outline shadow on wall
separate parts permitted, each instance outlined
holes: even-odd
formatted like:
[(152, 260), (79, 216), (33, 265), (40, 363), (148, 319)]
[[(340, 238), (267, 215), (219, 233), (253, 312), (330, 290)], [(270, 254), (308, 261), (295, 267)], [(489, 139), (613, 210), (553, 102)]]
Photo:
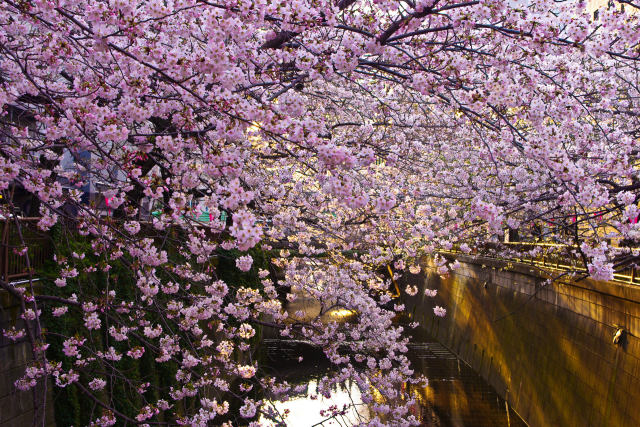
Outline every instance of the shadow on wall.
[[(408, 311), (421, 325), (416, 332), (418, 338), (433, 337), (449, 348), (491, 384), (496, 390), (530, 426), (636, 426), (640, 425), (640, 370), (640, 290), (622, 285), (585, 280), (578, 283), (554, 283), (543, 287), (544, 279), (534, 274), (525, 266), (517, 266), (507, 271), (503, 263), (493, 260), (459, 257), (462, 267), (444, 279), (435, 273), (428, 258), (424, 260), (425, 272), (415, 275), (407, 272), (401, 280), (406, 284), (417, 285), (421, 291), (414, 297), (403, 296)], [(433, 305), (441, 305), (448, 310), (445, 318), (433, 316)], [(424, 288), (437, 289), (438, 293), (435, 299), (424, 295)], [(616, 343), (612, 338), (621, 330)]]

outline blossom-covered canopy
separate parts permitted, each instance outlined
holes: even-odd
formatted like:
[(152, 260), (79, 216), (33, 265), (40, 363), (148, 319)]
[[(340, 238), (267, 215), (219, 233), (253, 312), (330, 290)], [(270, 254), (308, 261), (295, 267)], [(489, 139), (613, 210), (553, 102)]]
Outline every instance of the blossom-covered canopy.
[[(399, 401), (397, 385), (411, 377), (403, 328), (392, 321), (403, 305), (386, 291), (394, 286), (378, 267), (395, 262), (397, 275), (406, 265), (417, 273), (420, 258), (444, 250), (508, 252), (503, 235), (517, 231), (523, 241), (553, 239), (595, 279), (612, 280), (615, 269), (637, 261), (631, 244), (638, 238), (638, 172), (640, 31), (637, 1), (617, 1), (592, 13), (585, 1), (423, 0), (4, 0), (0, 5), (0, 104), (3, 118), (0, 151), (0, 216), (19, 227), (16, 188), (31, 196), (41, 229), (64, 234), (50, 281), (35, 289), (31, 279), (26, 286), (0, 285), (20, 301), (27, 327), (3, 331), (13, 339), (29, 338), (34, 361), (17, 385), (27, 390), (51, 375), (57, 388), (76, 387), (99, 407), (92, 421), (99, 425), (127, 422), (202, 425), (230, 419), (228, 399), (242, 400), (237, 419), (280, 418), (254, 394), (263, 389), (264, 400), (284, 397), (294, 389), (262, 373), (253, 353), (256, 329), (268, 327), (321, 346), (339, 373), (323, 379), (318, 390), (330, 394), (331, 386), (351, 378), (361, 387), (364, 402), (376, 402), (371, 424), (403, 425), (418, 422), (407, 410), (410, 400)], [(290, 302), (303, 293), (320, 302), (323, 312), (339, 307), (353, 312), (358, 321), (339, 323), (286, 310), (281, 292)], [(128, 376), (123, 363), (143, 357), (167, 367), (174, 381), (165, 387)], [(113, 403), (114, 383), (143, 394), (141, 406), (126, 411)], [(44, 317), (79, 319), (72, 334), (48, 329)], [(258, 253), (269, 254), (284, 275), (281, 279), (255, 262)], [(58, 338), (64, 354), (57, 360), (45, 349)], [(451, 266), (438, 257), (439, 274), (446, 274)], [(226, 280), (223, 265), (240, 273)], [(30, 251), (16, 244), (15, 251), (28, 259)], [(233, 263), (216, 263), (222, 255), (236, 258)], [(258, 279), (251, 287), (245, 278), (253, 271)], [(33, 394), (44, 403), (47, 391)], [(435, 307), (435, 315), (445, 315), (446, 308)], [(131, 286), (118, 285), (129, 276)]]

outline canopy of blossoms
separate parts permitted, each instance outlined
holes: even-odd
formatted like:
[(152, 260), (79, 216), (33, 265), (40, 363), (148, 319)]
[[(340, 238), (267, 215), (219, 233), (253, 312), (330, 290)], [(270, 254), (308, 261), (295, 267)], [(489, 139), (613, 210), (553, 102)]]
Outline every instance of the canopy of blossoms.
[[(408, 425), (418, 421), (406, 411), (412, 401), (397, 390), (412, 374), (406, 355), (407, 333), (392, 320), (403, 305), (384, 292), (394, 285), (378, 268), (394, 262), (398, 273), (405, 265), (416, 273), (420, 258), (449, 249), (508, 252), (504, 232), (516, 229), (523, 239), (548, 238), (565, 245), (582, 264), (577, 270), (603, 281), (613, 278), (614, 271), (637, 261), (631, 244), (638, 238), (640, 46), (639, 2), (617, 1), (593, 14), (584, 1), (425, 0), (3, 0), (0, 5), (0, 103), (3, 120), (0, 150), (0, 215), (20, 228), (12, 195), (19, 188), (31, 195), (38, 210), (38, 229), (64, 234), (65, 249), (57, 251), (51, 286), (0, 284), (20, 302), (26, 327), (4, 330), (5, 337), (30, 340), (34, 359), (17, 387), (36, 390), (33, 398), (43, 407), (49, 394), (35, 386), (51, 377), (54, 387), (77, 388), (96, 405), (92, 422), (104, 426), (118, 422), (157, 424), (257, 423), (258, 417), (282, 419), (261, 400), (285, 398), (294, 388), (263, 374), (254, 354), (257, 330), (267, 327), (320, 346), (338, 371), (318, 384), (321, 393), (330, 394), (333, 385), (351, 378), (361, 387), (363, 402), (374, 405), (370, 425)], [(278, 293), (283, 288), (290, 301), (301, 293), (313, 296), (325, 311), (338, 307), (352, 312), (357, 320), (340, 324), (287, 311)], [(173, 382), (165, 387), (128, 376), (123, 362), (143, 357), (166, 366)], [(238, 254), (233, 269), (258, 274), (258, 286), (225, 279), (215, 260), (221, 252)], [(141, 406), (125, 411), (113, 403), (114, 383), (143, 396)], [(79, 321), (72, 335), (47, 329), (45, 315), (57, 319), (75, 315)], [(254, 264), (257, 249), (274, 255), (273, 262), (285, 275), (277, 283), (273, 273)], [(65, 356), (55, 360), (46, 349), (56, 336)], [(28, 261), (30, 249), (19, 244), (13, 249)], [(134, 278), (127, 289), (117, 285), (124, 276)], [(87, 201), (87, 184), (101, 196)], [(229, 409), (231, 399), (242, 402), (237, 409)], [(452, 266), (440, 261), (440, 275)]]

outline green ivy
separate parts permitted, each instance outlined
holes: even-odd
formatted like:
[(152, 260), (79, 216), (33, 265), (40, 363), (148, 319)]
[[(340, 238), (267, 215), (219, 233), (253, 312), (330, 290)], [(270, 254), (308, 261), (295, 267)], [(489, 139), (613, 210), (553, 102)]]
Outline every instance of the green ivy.
[[(96, 272), (86, 273), (84, 269), (91, 266), (100, 267), (104, 262), (103, 258), (94, 255), (88, 238), (67, 231), (59, 226), (55, 226), (50, 233), (57, 259), (71, 259), (73, 252), (86, 254), (83, 260), (72, 259), (79, 273), (77, 277), (67, 279), (67, 286), (60, 288), (53, 283), (59, 275), (59, 265), (51, 259), (38, 272), (43, 294), (68, 298), (74, 293), (86, 300), (97, 300), (103, 297), (105, 289), (115, 290), (119, 299), (131, 300), (136, 292), (136, 278), (130, 267), (120, 260), (109, 261), (110, 269), (108, 274), (98, 267)], [(64, 369), (73, 368), (72, 363), (62, 352), (64, 337), (84, 332), (83, 337), (91, 340), (93, 348), (106, 350), (106, 341), (120, 353), (136, 345), (145, 346), (132, 338), (125, 342), (116, 342), (108, 337), (107, 326), (108, 318), (101, 316), (102, 326), (101, 331), (85, 331), (82, 311), (73, 307), (62, 317), (53, 317), (50, 310), (60, 305), (46, 301), (42, 306), (42, 321), (49, 346), (46, 357), (53, 361), (61, 361)], [(226, 282), (231, 290), (241, 286), (259, 289), (262, 284), (258, 274), (260, 269), (270, 270), (271, 279), (275, 277), (270, 260), (276, 254), (254, 247), (248, 252), (254, 260), (251, 269), (247, 272), (240, 271), (235, 264), (237, 258), (247, 252), (218, 249), (208, 264), (212, 267), (217, 278)], [(153, 351), (147, 347), (143, 356), (136, 360), (125, 356), (116, 364), (129, 380), (147, 382), (151, 384), (144, 396), (148, 402), (155, 402), (160, 396), (159, 390), (165, 390), (177, 384), (174, 376), (178, 365), (172, 362), (156, 363)], [(54, 407), (56, 424), (60, 426), (85, 425), (102, 414), (102, 408), (72, 385), (64, 388), (53, 387)], [(117, 410), (133, 418), (137, 415), (137, 411), (143, 404), (143, 398), (121, 378), (105, 375), (111, 402)], [(164, 248), (174, 264), (185, 262), (174, 244)], [(175, 403), (178, 414), (198, 402), (192, 399)], [(172, 231), (170, 240), (176, 242), (184, 241), (180, 232)], [(104, 368), (97, 362), (88, 369), (98, 372), (104, 372)], [(261, 330), (256, 328), (255, 344), (260, 340)], [(95, 394), (99, 398), (106, 398), (106, 391)], [(155, 417), (154, 421), (174, 421)], [(81, 381), (85, 382), (91, 378), (81, 376)], [(125, 425), (119, 421), (117, 425)]]

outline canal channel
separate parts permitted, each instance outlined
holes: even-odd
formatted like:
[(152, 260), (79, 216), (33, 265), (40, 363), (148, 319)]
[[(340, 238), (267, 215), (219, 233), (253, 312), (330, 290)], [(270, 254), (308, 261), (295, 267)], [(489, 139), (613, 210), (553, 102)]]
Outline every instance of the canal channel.
[[(411, 408), (411, 412), (426, 426), (450, 427), (520, 427), (526, 425), (506, 403), (479, 375), (442, 345), (434, 341), (429, 341), (410, 344), (408, 354), (417, 375), (422, 374), (429, 379), (426, 386), (407, 385), (407, 391), (413, 394), (418, 404)], [(265, 353), (264, 365), (271, 374), (300, 388), (300, 392), (292, 396), (288, 401), (274, 404), (279, 413), (287, 413), (287, 425), (296, 427), (315, 426), (353, 426), (367, 421), (370, 409), (359, 400), (360, 392), (355, 384), (344, 384), (335, 391), (329, 400), (315, 394), (317, 382), (323, 375), (330, 374), (331, 368), (321, 351), (301, 342), (272, 339), (265, 339), (263, 344)], [(339, 407), (347, 405), (356, 407), (337, 419), (328, 419), (320, 414), (321, 410), (332, 405)], [(262, 419), (262, 424), (271, 425), (268, 420)]]

